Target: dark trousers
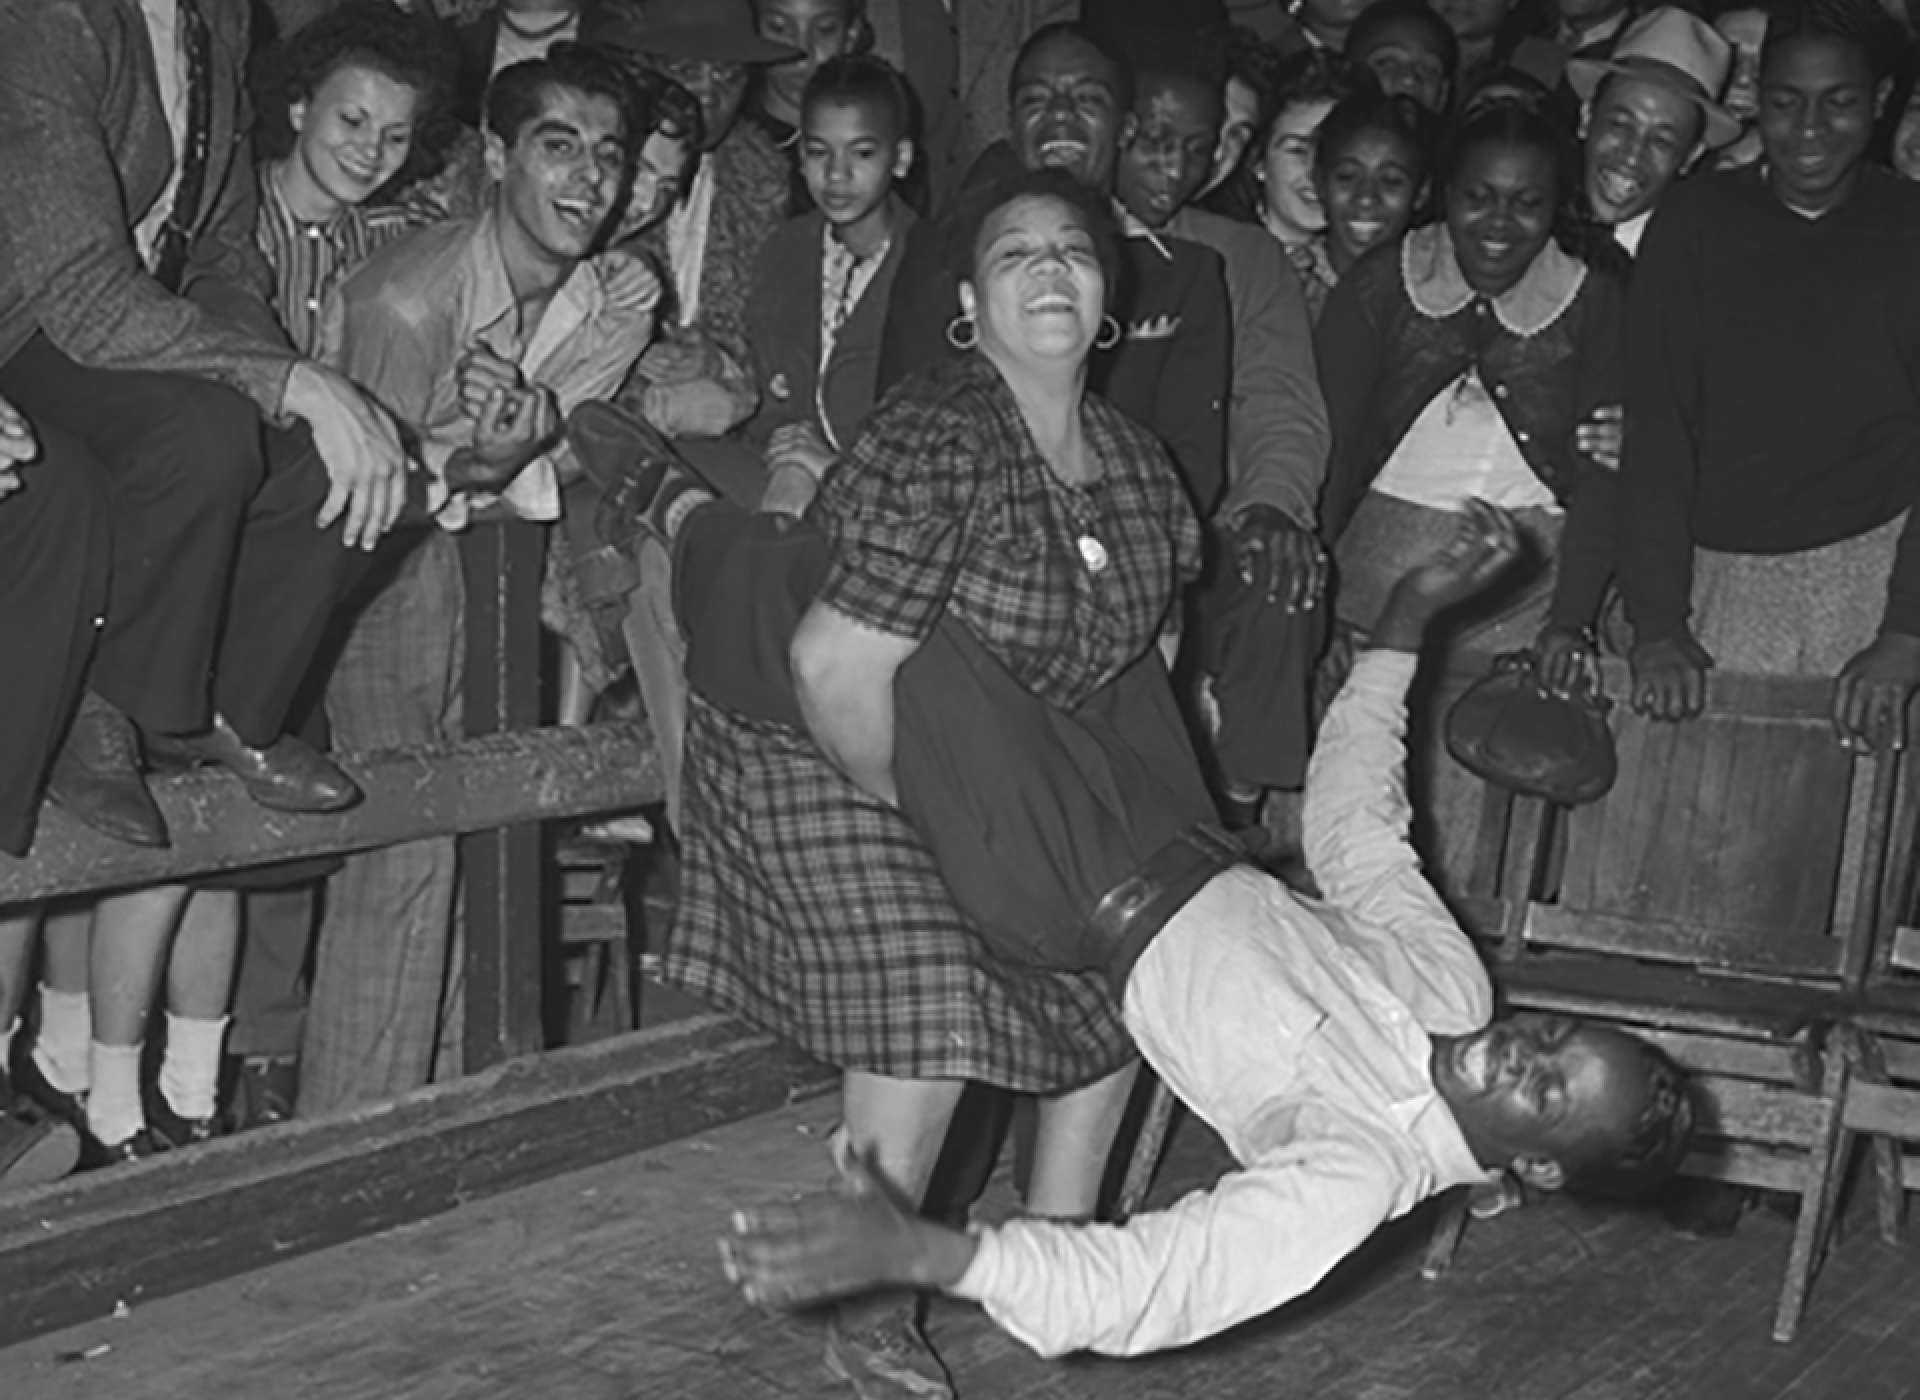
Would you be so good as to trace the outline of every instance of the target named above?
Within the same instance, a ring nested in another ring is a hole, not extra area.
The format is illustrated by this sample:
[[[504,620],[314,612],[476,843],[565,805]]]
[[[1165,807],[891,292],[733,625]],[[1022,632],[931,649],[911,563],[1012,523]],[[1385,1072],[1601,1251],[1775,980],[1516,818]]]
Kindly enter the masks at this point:
[[[25,487],[0,501],[0,657],[6,660],[9,675],[0,687],[0,851],[19,857],[31,843],[47,770],[67,727],[95,646],[96,621],[107,605],[110,551],[107,500],[97,481],[84,468],[84,453],[76,442],[58,431],[36,426],[40,457],[20,470]]]
[[[1263,589],[1243,582],[1224,559],[1189,596],[1188,616],[1194,631],[1191,661],[1210,676],[1219,722],[1210,747],[1218,777],[1236,788],[1302,788],[1314,733],[1310,709],[1313,672],[1326,640],[1325,607],[1294,614],[1266,598]]]
[[[247,742],[262,746],[277,738],[324,637],[336,602],[364,571],[367,554],[343,547],[339,524],[323,532],[314,523],[328,492],[328,477],[306,430],[264,427],[257,407],[239,392],[214,382],[185,375],[89,369],[70,359],[38,334],[0,368],[0,393],[24,413],[39,433],[63,435],[77,451],[70,469],[98,482],[106,500],[113,549],[106,619],[89,683],[97,692],[153,733],[190,733],[206,729],[217,710]]]

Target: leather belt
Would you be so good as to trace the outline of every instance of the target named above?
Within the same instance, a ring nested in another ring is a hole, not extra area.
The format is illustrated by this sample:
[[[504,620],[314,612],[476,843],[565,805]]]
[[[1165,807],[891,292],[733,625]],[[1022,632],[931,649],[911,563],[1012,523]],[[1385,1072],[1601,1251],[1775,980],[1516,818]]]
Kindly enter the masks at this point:
[[[1089,917],[1085,932],[1088,944],[1106,951],[1109,978],[1118,996],[1123,990],[1134,963],[1164,924],[1218,873],[1248,860],[1247,848],[1220,828],[1205,822],[1187,829],[1161,847],[1130,876],[1109,890]]]

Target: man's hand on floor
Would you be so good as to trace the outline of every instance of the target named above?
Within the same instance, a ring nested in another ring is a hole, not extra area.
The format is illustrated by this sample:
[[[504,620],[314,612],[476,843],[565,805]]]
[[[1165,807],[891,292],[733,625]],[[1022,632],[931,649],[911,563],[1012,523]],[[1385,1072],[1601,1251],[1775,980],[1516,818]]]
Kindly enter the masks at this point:
[[[788,1203],[734,1214],[731,1233],[719,1242],[723,1269],[749,1302],[768,1307],[797,1308],[894,1284],[949,1289],[963,1275],[976,1247],[971,1236],[920,1218],[863,1162],[845,1158],[841,1163],[841,1188]]]

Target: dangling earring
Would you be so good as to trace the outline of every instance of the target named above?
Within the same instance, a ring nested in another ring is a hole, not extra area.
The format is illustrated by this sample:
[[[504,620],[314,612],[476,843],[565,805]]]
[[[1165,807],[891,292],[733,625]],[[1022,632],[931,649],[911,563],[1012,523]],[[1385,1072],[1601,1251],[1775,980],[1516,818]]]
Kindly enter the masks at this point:
[[[978,344],[978,327],[974,316],[964,313],[955,316],[946,326],[945,337],[948,343],[955,349],[963,352],[972,350]]]
[[[1108,315],[1103,318],[1101,327],[1094,343],[1095,350],[1105,351],[1112,349],[1119,344],[1123,337],[1122,327],[1115,317]]]

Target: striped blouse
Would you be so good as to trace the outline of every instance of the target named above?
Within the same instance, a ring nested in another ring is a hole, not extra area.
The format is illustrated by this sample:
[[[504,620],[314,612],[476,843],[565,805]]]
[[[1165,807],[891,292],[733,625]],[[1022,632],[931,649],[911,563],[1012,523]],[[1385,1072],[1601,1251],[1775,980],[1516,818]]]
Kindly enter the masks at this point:
[[[260,194],[255,239],[273,274],[273,310],[296,350],[311,357],[316,351],[323,304],[328,293],[361,262],[412,226],[399,208],[348,206],[326,225],[299,220],[286,205],[269,165],[263,163],[258,170]]]

